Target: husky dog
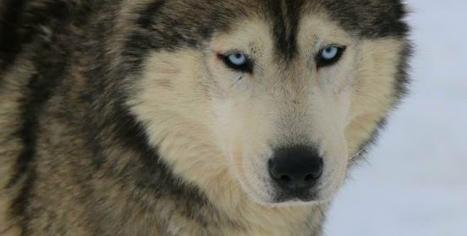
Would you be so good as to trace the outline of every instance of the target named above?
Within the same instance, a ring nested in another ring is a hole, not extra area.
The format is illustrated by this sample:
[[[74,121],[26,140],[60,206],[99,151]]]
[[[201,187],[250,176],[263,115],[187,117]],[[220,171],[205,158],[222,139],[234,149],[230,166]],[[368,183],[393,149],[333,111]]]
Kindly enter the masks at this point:
[[[407,59],[410,51],[404,4],[397,0],[53,0],[2,0],[0,4],[0,235],[66,236],[89,235],[109,236],[126,235],[273,235],[320,236],[326,208],[345,178],[348,168],[365,150],[405,91]]]

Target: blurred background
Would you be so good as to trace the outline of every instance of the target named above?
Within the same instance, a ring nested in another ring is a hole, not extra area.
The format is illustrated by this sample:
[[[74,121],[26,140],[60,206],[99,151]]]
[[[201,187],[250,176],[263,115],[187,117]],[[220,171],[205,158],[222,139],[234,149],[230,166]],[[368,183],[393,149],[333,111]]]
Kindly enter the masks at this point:
[[[405,0],[412,12],[408,19],[413,28],[412,38],[416,51],[412,61],[411,76],[413,80],[411,93],[397,111],[392,116],[388,125],[377,143],[364,161],[351,171],[350,176],[337,198],[332,207],[325,230],[327,236],[467,236],[467,0]]]

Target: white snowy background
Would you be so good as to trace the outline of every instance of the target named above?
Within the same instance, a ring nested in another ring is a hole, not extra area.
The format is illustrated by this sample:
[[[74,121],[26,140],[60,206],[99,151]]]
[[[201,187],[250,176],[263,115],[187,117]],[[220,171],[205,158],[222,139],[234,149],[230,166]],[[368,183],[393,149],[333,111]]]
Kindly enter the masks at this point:
[[[365,161],[351,171],[350,177],[331,208],[325,230],[327,236],[467,236],[467,0],[406,0],[412,12],[408,19],[413,28],[413,40],[416,47],[416,52],[413,59],[411,72],[413,80],[411,94],[393,115],[387,127]]]

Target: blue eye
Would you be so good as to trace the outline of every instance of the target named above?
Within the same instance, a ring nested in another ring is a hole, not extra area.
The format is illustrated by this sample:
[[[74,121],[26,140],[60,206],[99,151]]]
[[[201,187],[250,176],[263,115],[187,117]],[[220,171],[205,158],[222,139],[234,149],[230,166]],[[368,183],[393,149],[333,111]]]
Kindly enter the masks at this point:
[[[324,67],[334,65],[342,57],[344,50],[345,52],[345,47],[333,46],[328,46],[320,50],[316,58],[316,62],[318,67]]]
[[[328,47],[321,51],[321,57],[326,60],[333,60],[338,54],[339,49],[337,47],[331,46],[333,47]]]
[[[253,64],[252,62],[246,54],[239,52],[236,52],[224,55],[220,55],[220,57],[223,61],[226,66],[234,70],[242,72],[252,73],[253,71]]]
[[[228,60],[229,60],[231,64],[238,66],[241,66],[246,64],[247,62],[247,58],[244,54],[240,53],[235,53],[228,56]]]

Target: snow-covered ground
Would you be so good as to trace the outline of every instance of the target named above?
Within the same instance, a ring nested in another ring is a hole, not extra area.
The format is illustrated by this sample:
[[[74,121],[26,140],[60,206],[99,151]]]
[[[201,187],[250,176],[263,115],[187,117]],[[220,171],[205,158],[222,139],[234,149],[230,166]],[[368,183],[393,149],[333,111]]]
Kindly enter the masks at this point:
[[[326,227],[326,235],[331,236],[467,236],[467,0],[406,0],[413,12],[408,19],[413,27],[413,38],[416,48],[416,53],[412,61],[412,74],[413,82],[411,94],[390,120],[389,124],[378,143],[368,155],[368,161],[362,163],[351,172],[351,176],[333,204]]]

